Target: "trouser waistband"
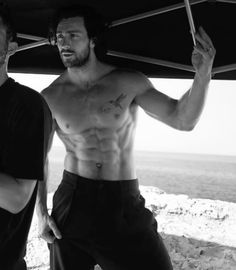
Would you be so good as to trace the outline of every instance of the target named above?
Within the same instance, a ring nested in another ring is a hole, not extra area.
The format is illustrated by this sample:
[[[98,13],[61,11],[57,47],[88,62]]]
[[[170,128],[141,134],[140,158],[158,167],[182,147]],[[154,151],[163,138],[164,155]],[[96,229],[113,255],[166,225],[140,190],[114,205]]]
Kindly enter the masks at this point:
[[[113,189],[121,191],[133,193],[134,192],[135,193],[140,190],[139,189],[138,179],[120,180],[96,180],[88,178],[83,177],[64,170],[63,175],[62,183],[68,184],[74,188],[72,189],[82,189],[80,188],[92,190],[93,189],[99,189],[104,188]]]

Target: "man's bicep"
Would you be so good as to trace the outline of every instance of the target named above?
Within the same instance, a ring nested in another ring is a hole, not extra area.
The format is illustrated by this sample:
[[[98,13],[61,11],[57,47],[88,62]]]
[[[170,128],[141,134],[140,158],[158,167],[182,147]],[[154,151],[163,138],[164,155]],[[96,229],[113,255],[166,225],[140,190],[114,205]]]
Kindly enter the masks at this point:
[[[27,205],[31,198],[36,186],[37,181],[33,179],[30,179],[16,178],[11,175],[0,172],[0,207],[14,214],[18,213]]]
[[[157,90],[154,88],[150,88],[145,91],[139,95],[136,96],[135,100],[138,105],[148,114],[157,119],[168,124],[169,119],[174,116],[174,113],[176,109],[177,104],[177,100],[174,99]]]
[[[33,179],[25,179],[20,178],[16,179],[19,185],[19,193],[20,197],[18,206],[16,208],[16,212],[19,212],[24,209],[29,202],[32,196],[36,186],[37,181]]]
[[[20,178],[16,178],[16,180],[18,183],[20,187],[20,188],[21,191],[23,196],[24,194],[28,203],[29,198],[30,199],[36,185],[37,181],[36,179],[28,179]]]

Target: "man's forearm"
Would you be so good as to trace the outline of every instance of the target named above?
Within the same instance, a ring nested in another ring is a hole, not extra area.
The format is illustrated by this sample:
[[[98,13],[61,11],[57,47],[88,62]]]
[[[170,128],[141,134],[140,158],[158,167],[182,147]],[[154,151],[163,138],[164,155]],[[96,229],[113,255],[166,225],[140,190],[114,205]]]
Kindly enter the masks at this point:
[[[208,91],[210,80],[211,80],[210,75],[203,78],[201,78],[197,75],[196,74],[191,88],[191,89],[183,95],[183,97],[179,100],[178,105],[178,118],[181,119],[182,127],[183,130],[192,130],[197,123],[200,117],[204,107],[207,93]]]
[[[38,191],[36,207],[36,211],[38,216],[43,216],[48,214],[47,203],[47,189],[45,181],[41,181],[43,182],[39,182],[38,187]]]
[[[47,203],[47,188],[48,170],[48,161],[47,159],[45,163],[44,174],[44,181],[40,181],[38,185],[37,201],[36,206],[36,211],[38,216],[41,217],[48,214]]]

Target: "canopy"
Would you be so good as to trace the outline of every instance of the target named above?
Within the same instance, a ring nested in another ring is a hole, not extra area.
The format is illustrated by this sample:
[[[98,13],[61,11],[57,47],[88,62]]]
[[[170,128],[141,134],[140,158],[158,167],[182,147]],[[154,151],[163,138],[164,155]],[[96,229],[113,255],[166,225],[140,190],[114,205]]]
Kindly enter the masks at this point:
[[[56,8],[74,5],[78,3],[94,7],[112,23],[107,34],[107,45],[108,51],[105,61],[116,66],[135,69],[140,71],[151,77],[180,78],[192,78],[194,73],[191,63],[191,55],[193,47],[193,42],[184,1],[170,0],[147,0],[143,1],[131,0],[50,0],[8,0],[7,3],[11,10],[19,39],[20,50],[10,59],[9,72],[18,72],[52,74],[60,74],[64,69],[56,47],[49,45],[47,39],[49,22]],[[236,13],[236,0],[217,0],[213,1],[195,0],[190,1],[191,9],[196,28],[202,26],[212,39],[217,51],[213,71],[215,79],[236,79],[236,41],[235,37],[236,29],[235,17]]]

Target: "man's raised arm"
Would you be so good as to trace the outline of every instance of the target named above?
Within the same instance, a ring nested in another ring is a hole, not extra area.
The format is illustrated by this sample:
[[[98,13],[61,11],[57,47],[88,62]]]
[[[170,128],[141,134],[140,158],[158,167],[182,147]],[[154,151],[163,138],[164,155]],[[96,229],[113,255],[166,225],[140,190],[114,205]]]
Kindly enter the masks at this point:
[[[211,72],[216,51],[211,40],[204,30],[201,27],[196,35],[197,44],[194,48],[192,56],[192,63],[196,71],[192,87],[178,100],[171,98],[156,90],[150,83],[145,86],[143,92],[136,96],[135,101],[139,105],[151,116],[176,129],[189,131],[193,129],[197,123],[199,119],[203,109],[209,84],[211,77]]]

